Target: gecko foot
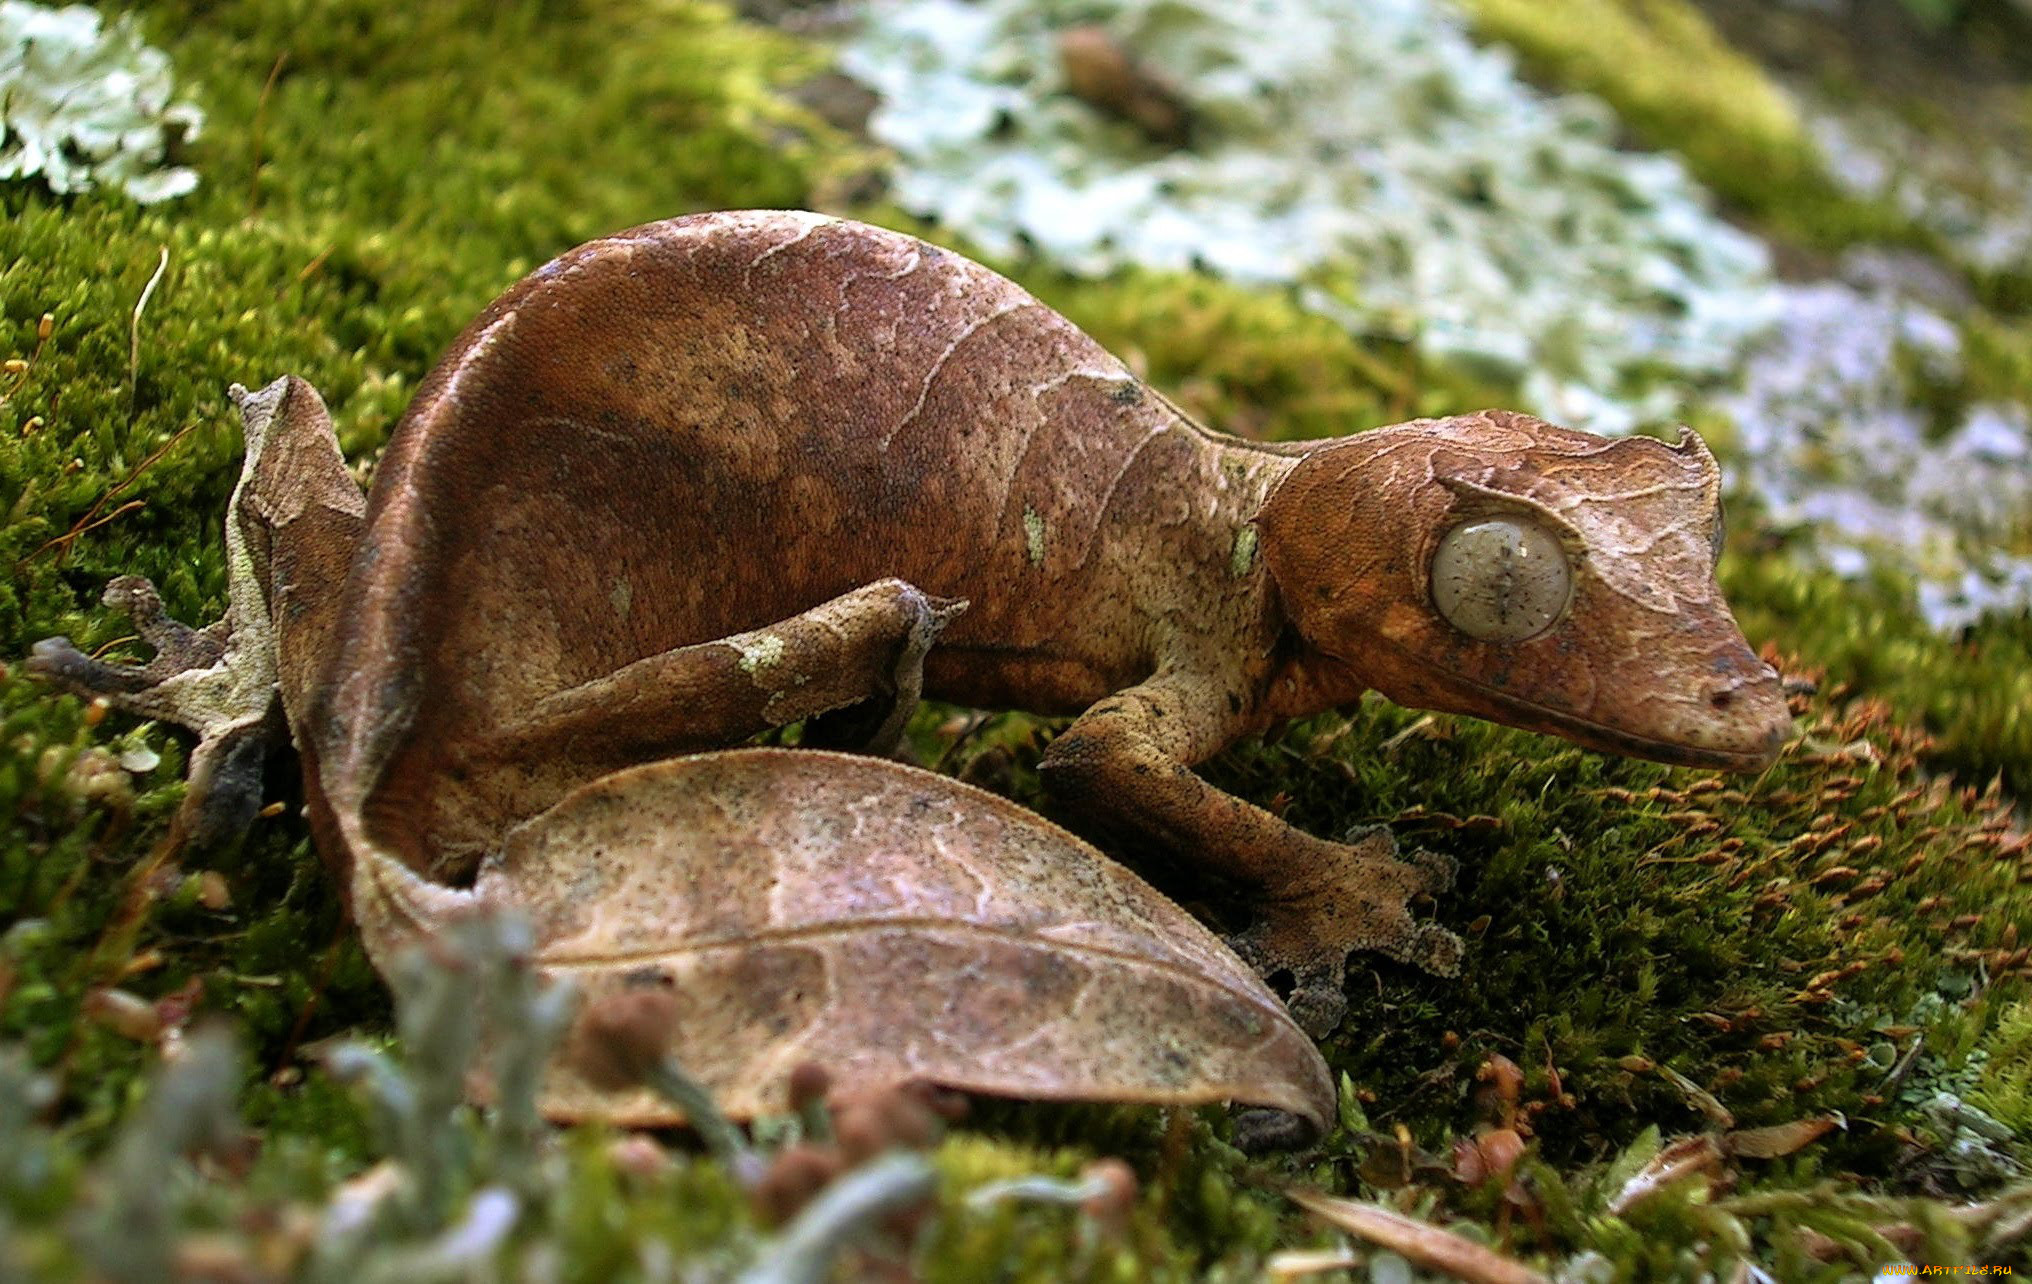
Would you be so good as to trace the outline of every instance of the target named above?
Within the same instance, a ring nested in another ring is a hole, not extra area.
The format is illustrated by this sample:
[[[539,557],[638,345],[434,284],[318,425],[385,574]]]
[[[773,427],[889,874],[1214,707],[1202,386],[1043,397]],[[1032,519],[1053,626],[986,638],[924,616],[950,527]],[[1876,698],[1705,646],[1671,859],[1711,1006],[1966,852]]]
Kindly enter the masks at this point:
[[[185,721],[166,708],[158,689],[168,680],[193,669],[210,668],[222,659],[225,647],[213,630],[194,630],[164,615],[158,589],[143,576],[121,576],[109,581],[102,595],[103,605],[127,617],[144,640],[157,650],[154,658],[143,664],[108,663],[83,654],[63,635],[35,642],[25,668],[85,699],[105,699],[111,706],[146,717]]]
[[[271,685],[250,684],[228,655],[224,621],[199,631],[166,616],[156,586],[141,576],[121,576],[109,582],[101,598],[106,606],[128,617],[141,637],[157,650],[154,657],[142,664],[108,663],[83,654],[66,636],[50,637],[34,644],[24,668],[72,693],[145,718],[175,723],[198,732],[199,740],[189,759],[186,796],[175,823],[182,840],[205,847],[230,839],[248,828],[260,806],[261,771],[269,751],[286,737]]]
[[[1293,982],[1287,1005],[1300,1026],[1316,1039],[1330,1033],[1346,1013],[1345,957],[1352,950],[1373,950],[1441,976],[1457,975],[1464,948],[1459,938],[1439,925],[1414,921],[1406,907],[1412,898],[1445,890],[1453,881],[1454,863],[1444,856],[1419,850],[1400,860],[1390,831],[1378,826],[1351,832],[1348,843],[1320,843],[1308,864],[1300,867],[1258,906],[1255,922],[1231,942],[1239,955],[1262,975],[1288,974]]]

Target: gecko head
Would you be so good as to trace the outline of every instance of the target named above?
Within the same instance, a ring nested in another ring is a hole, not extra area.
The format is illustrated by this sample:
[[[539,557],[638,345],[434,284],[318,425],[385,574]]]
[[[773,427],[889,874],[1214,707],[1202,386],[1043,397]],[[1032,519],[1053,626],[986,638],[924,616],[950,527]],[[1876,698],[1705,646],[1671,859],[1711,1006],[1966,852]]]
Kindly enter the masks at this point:
[[[1502,410],[1378,429],[1313,451],[1279,484],[1257,517],[1263,555],[1290,619],[1307,644],[1399,704],[1477,716],[1566,738],[1589,748],[1693,766],[1758,770],[1772,762],[1792,726],[1778,677],[1748,646],[1714,579],[1723,533],[1717,465],[1700,437],[1684,428],[1676,446],[1645,438],[1605,439]]]

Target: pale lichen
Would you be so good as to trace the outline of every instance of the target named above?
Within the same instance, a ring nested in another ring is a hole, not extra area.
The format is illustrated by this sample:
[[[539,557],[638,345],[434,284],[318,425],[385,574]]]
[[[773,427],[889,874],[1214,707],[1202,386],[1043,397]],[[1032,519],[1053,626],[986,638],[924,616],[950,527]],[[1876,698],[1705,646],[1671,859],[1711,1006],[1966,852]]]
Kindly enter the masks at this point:
[[[1044,517],[1033,508],[1026,506],[1023,517],[1027,558],[1033,566],[1041,567],[1045,559],[1047,526]]]
[[[1613,432],[1674,415],[1683,388],[1639,374],[1662,365],[1688,381],[1721,375],[1768,314],[1762,248],[1714,217],[1676,159],[1617,151],[1614,120],[1592,99],[1542,96],[1520,82],[1506,51],[1473,46],[1449,10],[1428,0],[1350,6],[1319,0],[1270,0],[1226,6],[1123,0],[1104,3],[904,0],[874,5],[843,63],[884,96],[870,129],[903,157],[896,196],[999,256],[1027,247],[1077,274],[1101,274],[1130,264],[1172,270],[1196,267],[1243,282],[1299,286],[1308,305],[1360,331],[1412,339],[1428,353],[1478,366],[1515,385],[1525,403],[1567,422]],[[1199,121],[1190,150],[1168,150],[1069,94],[1054,38],[1071,25],[1097,22],[1180,91]]]
[[[4,116],[4,138],[0,138],[0,179],[41,177],[55,193],[72,193],[100,184],[114,186],[142,204],[162,201],[191,192],[199,181],[194,169],[167,164],[168,151],[179,141],[196,135],[204,117],[194,105],[174,101],[169,57],[144,42],[132,15],[122,15],[107,23],[87,5],[56,9],[22,0],[0,0],[0,116]]]
[[[1740,386],[1717,400],[1741,434],[1730,469],[1732,486],[1758,496],[1773,526],[1811,530],[1805,550],[1839,574],[1859,577],[1886,565],[1914,577],[1920,608],[1932,627],[1945,631],[1966,627],[1988,612],[2021,610],[2032,604],[2032,558],[2008,549],[2009,540],[2032,516],[2032,418],[2022,402],[1978,403],[1958,412],[1943,433],[1919,395],[1921,380],[1946,381],[1961,368],[1961,340],[1955,327],[1917,292],[1911,263],[1860,251],[1842,261],[1845,279],[1775,286],[1781,321],[1771,338],[1747,356]]]
[[[785,643],[781,637],[768,633],[745,635],[731,643],[739,653],[739,666],[742,672],[752,675],[763,669],[780,663],[785,652]]]

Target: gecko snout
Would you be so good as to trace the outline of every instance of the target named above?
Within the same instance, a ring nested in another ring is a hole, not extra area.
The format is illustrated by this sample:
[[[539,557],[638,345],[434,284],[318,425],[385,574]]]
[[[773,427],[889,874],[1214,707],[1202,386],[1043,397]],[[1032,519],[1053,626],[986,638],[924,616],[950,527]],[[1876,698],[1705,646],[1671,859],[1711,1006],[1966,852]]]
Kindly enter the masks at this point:
[[[1757,660],[1751,665],[1731,668],[1715,675],[1705,691],[1705,703],[1712,714],[1705,746],[1747,768],[1760,769],[1773,762],[1792,732],[1792,719],[1778,672],[1767,664]]]

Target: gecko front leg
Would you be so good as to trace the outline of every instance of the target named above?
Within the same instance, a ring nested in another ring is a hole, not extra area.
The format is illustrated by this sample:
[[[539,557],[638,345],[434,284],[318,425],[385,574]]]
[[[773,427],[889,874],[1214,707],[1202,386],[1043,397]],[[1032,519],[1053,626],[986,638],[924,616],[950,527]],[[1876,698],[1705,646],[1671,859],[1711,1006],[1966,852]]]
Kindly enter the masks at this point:
[[[1202,781],[1190,766],[1217,751],[1241,729],[1221,710],[1227,686],[1202,674],[1170,669],[1093,706],[1054,741],[1038,766],[1051,794],[1099,824],[1146,834],[1186,857],[1262,889],[1253,924],[1233,944],[1265,976],[1288,971],[1294,983],[1288,1004],[1302,1027],[1318,1038],[1331,1030],[1345,1013],[1344,968],[1347,952],[1371,949],[1444,976],[1457,972],[1463,948],[1457,936],[1434,924],[1417,922],[1407,910],[1412,897],[1441,891],[1452,882],[1452,863],[1425,851],[1400,860],[1392,835],[1380,826],[1360,831],[1343,844],[1315,837]]]
[[[155,648],[155,657],[143,664],[108,663],[82,654],[66,637],[47,638],[34,645],[26,669],[86,699],[102,699],[121,711],[192,728],[200,738],[190,754],[185,801],[174,822],[176,838],[204,848],[244,832],[260,807],[261,770],[270,751],[287,738],[273,681],[260,658],[244,659],[242,653],[229,650],[224,621],[199,631],[165,616],[156,587],[142,576],[121,576],[107,583],[103,604],[127,616],[142,639]]]

